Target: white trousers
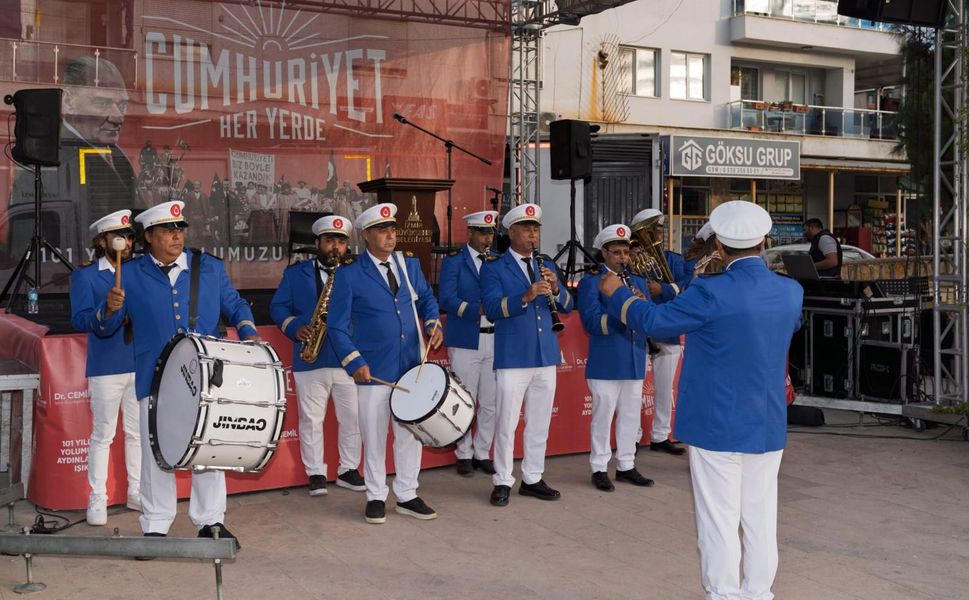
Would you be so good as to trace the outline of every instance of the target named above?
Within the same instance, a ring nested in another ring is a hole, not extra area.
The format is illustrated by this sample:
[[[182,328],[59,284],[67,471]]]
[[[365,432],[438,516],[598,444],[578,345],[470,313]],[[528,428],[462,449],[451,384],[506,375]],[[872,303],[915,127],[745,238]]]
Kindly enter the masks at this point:
[[[326,475],[328,471],[324,458],[324,442],[323,425],[327,410],[329,398],[332,394],[338,425],[338,435],[340,460],[338,474],[357,469],[360,463],[361,445],[358,417],[357,387],[350,375],[340,368],[321,368],[308,371],[293,372],[297,394],[299,413],[299,435],[301,456],[307,476]]]
[[[139,519],[144,533],[167,533],[176,516],[177,508],[177,494],[175,473],[161,470],[158,466],[152,453],[149,435],[149,403],[147,397],[139,400],[142,448],[141,494],[143,512]],[[226,506],[226,489],[224,472],[220,471],[192,472],[191,479],[191,491],[188,515],[196,528],[224,522]]]
[[[524,402],[525,425],[523,435],[523,446],[524,454],[521,466],[523,483],[533,484],[542,479],[547,441],[556,387],[556,366],[548,367],[497,370],[497,409],[494,451],[494,468],[493,485],[514,486],[513,465],[515,434]]]
[[[135,390],[134,372],[128,373],[88,377],[88,386],[90,405],[92,416],[92,430],[88,452],[88,478],[92,496],[107,496],[106,485],[110,454],[110,448],[116,433],[119,408],[123,415],[122,425],[125,439],[125,458],[128,496],[136,496],[140,493],[141,453],[139,418],[139,410]]]
[[[773,600],[771,589],[777,571],[778,559],[776,526],[777,518],[777,478],[783,450],[760,454],[710,451],[690,446],[689,458],[694,495],[701,568],[701,580],[708,600]],[[739,580],[742,560],[743,581]],[[742,527],[742,544],[738,529]]]
[[[610,434],[614,417],[615,419],[617,469],[625,471],[634,468],[635,447],[640,428],[643,400],[643,380],[608,380],[588,379],[587,383],[592,394],[591,442],[590,462],[593,473],[606,471],[612,454]]]
[[[458,459],[475,459],[484,460],[489,458],[495,430],[496,398],[497,377],[493,368],[494,350],[494,334],[479,334],[479,348],[475,350],[462,348],[448,348],[452,371],[459,377],[466,388],[477,401],[475,433],[470,431],[457,442],[455,454]]]
[[[386,450],[388,431],[388,423],[392,422],[394,438],[393,450],[396,475],[393,484],[394,493],[398,503],[406,502],[417,497],[418,482],[423,446],[415,437],[391,416],[390,401],[391,389],[381,385],[360,385],[357,390],[359,406],[359,426],[364,448],[364,476],[368,501],[375,500],[386,501],[389,491],[386,482]]]
[[[652,356],[654,392],[654,403],[652,423],[651,442],[661,442],[669,438],[671,431],[671,416],[673,404],[673,385],[682,350],[680,344],[670,344],[656,343],[660,350],[658,354]]]

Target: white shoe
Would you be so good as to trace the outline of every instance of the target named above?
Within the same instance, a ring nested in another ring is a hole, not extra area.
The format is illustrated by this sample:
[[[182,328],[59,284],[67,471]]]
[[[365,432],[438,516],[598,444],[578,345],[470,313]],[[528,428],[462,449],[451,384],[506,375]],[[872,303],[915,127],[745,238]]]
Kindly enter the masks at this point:
[[[86,514],[86,522],[92,526],[104,526],[107,522],[107,499],[105,496],[93,495],[89,498],[89,503]]]
[[[143,509],[141,501],[140,494],[130,494],[127,496],[127,500],[126,504],[127,508],[136,511],[143,512]]]

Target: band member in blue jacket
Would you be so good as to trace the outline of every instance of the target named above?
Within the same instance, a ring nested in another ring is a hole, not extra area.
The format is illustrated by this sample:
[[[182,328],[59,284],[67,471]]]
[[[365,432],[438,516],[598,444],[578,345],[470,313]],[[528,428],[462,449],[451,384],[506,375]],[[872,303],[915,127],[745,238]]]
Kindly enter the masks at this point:
[[[588,386],[592,394],[591,449],[592,484],[601,491],[610,492],[615,490],[606,470],[612,454],[611,437],[612,422],[615,418],[617,480],[645,487],[653,485],[653,481],[641,475],[635,467],[635,457],[643,404],[643,382],[646,366],[646,336],[641,329],[629,328],[608,316],[605,297],[600,294],[598,287],[599,280],[606,273],[623,274],[637,297],[649,298],[648,286],[643,278],[626,272],[629,261],[630,229],[622,223],[606,227],[597,234],[592,246],[600,252],[603,263],[597,273],[584,277],[579,286],[577,303],[584,328],[589,335],[589,352],[585,372]]]
[[[140,522],[146,536],[165,536],[176,516],[177,493],[174,473],[161,470],[155,460],[151,447],[149,433],[149,399],[155,365],[167,343],[177,334],[191,332],[201,335],[219,336],[219,319],[223,314],[242,339],[259,340],[250,307],[230,283],[221,259],[184,248],[184,228],[188,226],[182,215],[183,201],[170,201],[148,209],[134,219],[143,226],[148,253],[132,261],[122,268],[122,288],[111,288],[97,315],[109,332],[113,332],[127,315],[134,327],[135,375],[136,392],[139,399],[142,448],[141,494],[143,511]],[[221,526],[221,537],[234,537],[223,525],[227,504],[224,471],[193,472],[188,516],[199,530],[199,537],[213,537],[212,526]],[[199,268],[197,318],[192,328],[190,310],[192,271],[196,263]]]
[[[359,432],[356,385],[342,367],[330,340],[325,338],[315,360],[308,364],[300,355],[311,332],[310,324],[322,294],[346,253],[352,226],[347,217],[329,214],[312,223],[312,231],[316,237],[317,257],[288,267],[285,271],[270,306],[270,315],[283,333],[294,341],[292,370],[296,387],[299,410],[299,434],[301,458],[309,481],[309,495],[318,496],[327,494],[326,480],[327,466],[324,460],[323,426],[329,398],[332,393],[339,430],[339,464],[335,485],[356,491],[365,491],[364,481],[358,470],[361,453],[361,440]]]
[[[438,305],[421,271],[418,259],[395,251],[397,237],[395,205],[387,203],[368,208],[357,218],[356,227],[362,231],[367,251],[355,259],[345,259],[335,279],[328,319],[328,335],[344,369],[358,384],[359,421],[364,448],[364,474],[367,498],[365,520],[369,523],[385,523],[385,502],[389,492],[386,482],[386,447],[388,422],[392,422],[394,437],[394,461],[396,472],[393,484],[397,512],[423,520],[434,519],[438,514],[416,494],[423,446],[412,434],[391,417],[390,402],[391,388],[372,378],[393,383],[422,360],[423,333],[428,334],[431,347],[438,348],[443,340]]]
[[[119,409],[123,412],[123,428],[125,440],[125,459],[127,478],[127,507],[136,510],[141,510],[140,490],[141,448],[137,398],[135,394],[134,348],[130,341],[125,340],[123,327],[108,336],[95,316],[109,289],[114,286],[116,259],[120,253],[122,262],[130,259],[134,234],[130,210],[119,210],[91,223],[96,261],[74,271],[71,276],[70,296],[72,311],[72,325],[79,331],[87,332],[87,358],[86,373],[92,419],[92,430],[88,451],[88,479],[91,490],[86,515],[87,523],[96,527],[107,523],[107,479],[111,444],[115,436]],[[124,242],[124,250],[114,250],[113,245],[118,238]]]
[[[475,468],[489,475],[495,474],[490,454],[494,438],[495,416],[496,378],[493,366],[495,324],[484,315],[479,278],[479,274],[483,264],[497,259],[498,255],[489,251],[493,244],[498,212],[485,210],[464,216],[468,229],[468,245],[452,252],[443,260],[439,278],[439,292],[441,309],[447,314],[444,342],[447,347],[452,369],[472,395],[477,399],[475,433],[469,432],[456,443],[456,468],[459,475],[471,477]]]
[[[720,274],[698,277],[685,292],[670,302],[658,305],[642,301],[610,274],[602,278],[599,290],[609,298],[609,315],[626,325],[660,337],[686,334],[686,353],[679,385],[677,436],[690,446],[690,467],[694,493],[702,582],[709,599],[747,598],[770,599],[778,562],[776,538],[777,476],[786,439],[786,358],[791,338],[800,325],[803,290],[795,281],[770,272],[759,255],[772,221],[764,209],[747,201],[731,201],[717,207],[709,217],[726,269]],[[743,526],[742,542],[738,529]]]
[[[573,301],[566,287],[560,284],[549,260],[538,261],[532,254],[539,244],[542,208],[526,202],[510,210],[502,219],[511,243],[509,250],[498,260],[487,263],[481,271],[481,285],[486,316],[496,325],[494,366],[497,372],[497,409],[493,485],[490,501],[494,506],[507,506],[514,481],[513,468],[514,437],[523,403],[525,408],[524,449],[520,494],[546,500],[558,500],[561,494],[543,480],[546,446],[556,387],[556,367],[561,361],[561,353],[553,324],[549,300],[553,300],[559,312],[566,313],[573,309]]]
[[[682,455],[686,450],[670,441],[673,401],[673,386],[682,351],[678,336],[659,338],[653,335],[652,339],[659,352],[650,356],[653,369],[654,396],[652,426],[649,450],[665,452],[674,455]],[[652,299],[657,303],[663,303],[672,300],[688,286],[692,278],[692,273],[687,269],[685,261],[680,254],[667,250],[663,251],[675,282],[663,282],[649,281]],[[658,217],[653,227],[653,235],[658,239],[663,239],[664,216],[659,210],[650,208],[641,211],[635,215],[632,221],[633,228],[645,220]]]

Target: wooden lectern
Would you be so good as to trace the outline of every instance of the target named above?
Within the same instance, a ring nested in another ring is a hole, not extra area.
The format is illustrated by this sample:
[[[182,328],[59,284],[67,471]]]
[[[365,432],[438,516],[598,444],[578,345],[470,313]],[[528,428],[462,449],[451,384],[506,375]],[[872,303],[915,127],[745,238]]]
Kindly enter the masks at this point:
[[[408,250],[413,252],[425,267],[431,265],[432,249],[440,230],[435,217],[436,197],[437,192],[451,189],[454,180],[430,179],[382,178],[374,180],[358,183],[359,189],[365,193],[376,193],[378,203],[394,203],[397,207],[397,249],[404,251]]]

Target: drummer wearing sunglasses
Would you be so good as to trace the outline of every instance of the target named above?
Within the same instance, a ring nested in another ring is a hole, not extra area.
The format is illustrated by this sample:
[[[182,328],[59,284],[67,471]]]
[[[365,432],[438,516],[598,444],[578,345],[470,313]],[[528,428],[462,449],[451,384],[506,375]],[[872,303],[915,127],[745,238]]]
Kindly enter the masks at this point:
[[[155,365],[167,343],[178,334],[190,333],[220,337],[219,322],[221,316],[234,325],[241,339],[259,340],[250,307],[230,283],[223,262],[216,257],[185,248],[185,229],[188,225],[182,215],[183,201],[172,201],[157,205],[141,213],[135,220],[143,226],[148,253],[132,261],[122,269],[121,287],[113,287],[97,311],[99,324],[109,334],[117,330],[127,315],[134,329],[135,384],[140,410],[142,460],[141,497],[143,512],[140,521],[145,536],[166,536],[176,514],[177,495],[175,473],[159,468],[152,451],[148,429],[149,402]],[[192,473],[191,496],[188,515],[198,529],[198,537],[213,537],[213,529],[218,526],[222,538],[236,538],[223,525],[226,506],[226,492],[224,470],[211,470]],[[194,314],[190,314],[192,305],[196,305]]]

